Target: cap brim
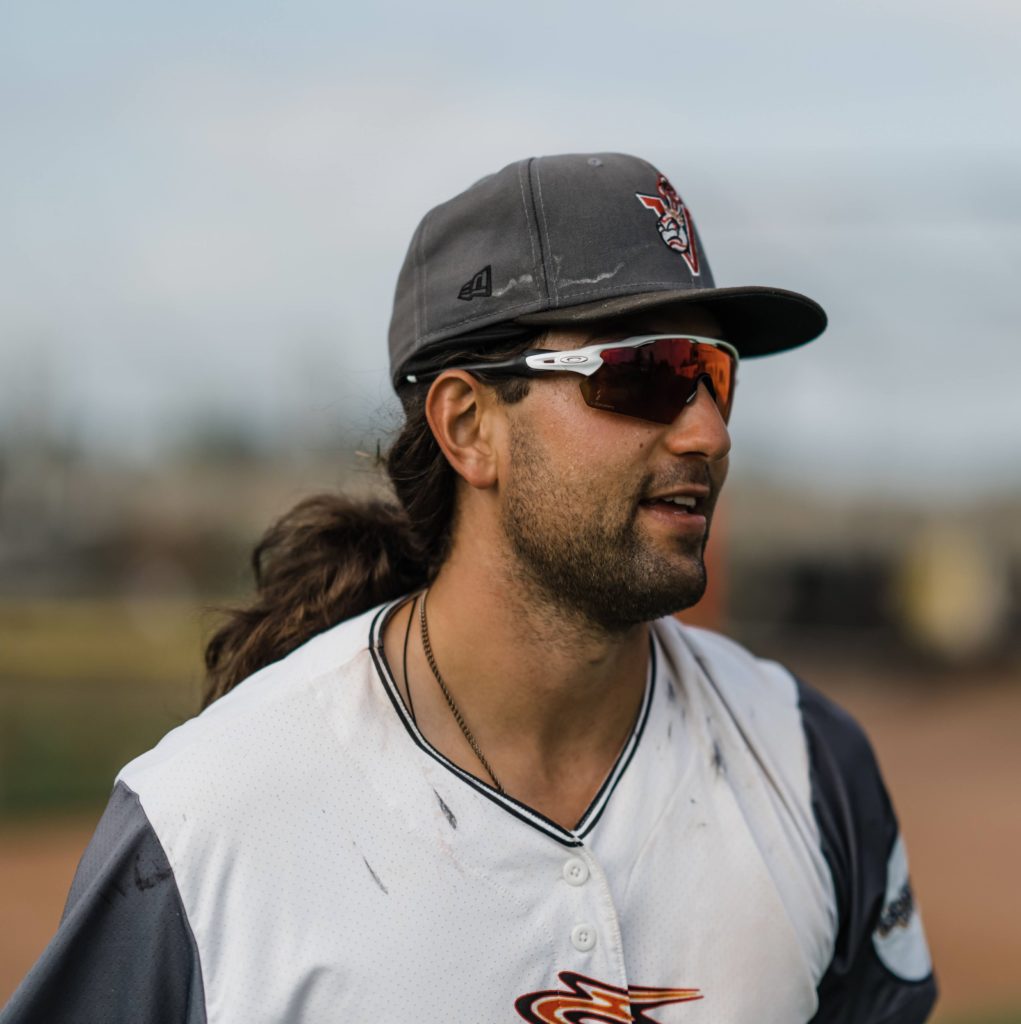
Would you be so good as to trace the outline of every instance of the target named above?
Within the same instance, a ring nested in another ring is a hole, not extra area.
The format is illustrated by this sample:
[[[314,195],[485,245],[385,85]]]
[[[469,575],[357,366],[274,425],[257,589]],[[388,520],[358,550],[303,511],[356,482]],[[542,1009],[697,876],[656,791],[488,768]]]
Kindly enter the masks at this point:
[[[802,294],[781,289],[758,286],[662,291],[613,297],[599,301],[523,315],[516,318],[516,322],[527,325],[546,326],[581,324],[643,311],[666,310],[696,304],[709,308],[719,321],[724,338],[736,347],[743,358],[765,355],[797,347],[816,338],[827,326],[827,317],[821,306]]]

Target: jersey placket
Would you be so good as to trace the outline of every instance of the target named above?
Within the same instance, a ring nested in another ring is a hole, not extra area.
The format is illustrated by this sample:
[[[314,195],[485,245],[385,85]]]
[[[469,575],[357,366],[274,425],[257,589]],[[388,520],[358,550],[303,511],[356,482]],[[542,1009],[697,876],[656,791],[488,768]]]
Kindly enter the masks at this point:
[[[552,880],[552,891],[545,896],[557,906],[554,918],[554,960],[545,969],[547,980],[544,987],[523,993],[515,1000],[515,1007],[522,1018],[535,1024],[568,1019],[566,1013],[600,1013],[590,1019],[630,1021],[630,1004],[621,931],[616,908],[602,868],[585,845],[564,852],[558,878]]]
[[[459,820],[454,854],[462,871],[495,890],[515,895],[532,935],[518,935],[498,959],[507,967],[506,984],[518,986],[511,1001],[523,1019],[541,1022],[563,1018],[544,1016],[555,1011],[591,1009],[617,1013],[621,1021],[630,1020],[627,978],[619,912],[606,871],[586,842],[594,835],[615,791],[639,751],[657,693],[656,681],[658,650],[651,647],[649,678],[635,726],[599,792],[575,829],[567,830],[491,787],[446,759],[427,742],[408,714],[382,652],[380,639],[384,612],[374,629],[373,646],[377,670],[394,708],[413,742],[429,757],[417,759],[429,787],[442,801],[445,810]],[[519,960],[521,949],[531,947],[530,963]],[[466,785],[455,785],[453,776]]]

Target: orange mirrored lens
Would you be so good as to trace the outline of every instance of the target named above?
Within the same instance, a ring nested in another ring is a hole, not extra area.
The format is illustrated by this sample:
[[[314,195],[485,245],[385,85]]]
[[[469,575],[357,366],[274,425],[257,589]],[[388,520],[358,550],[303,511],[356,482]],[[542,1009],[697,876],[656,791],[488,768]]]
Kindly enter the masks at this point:
[[[701,382],[706,381],[725,422],[729,419],[733,397],[735,361],[725,349],[679,337],[660,339],[638,347],[602,350],[603,363],[596,372],[582,381],[581,390],[587,404],[593,407],[666,424],[672,423],[691,399]]]

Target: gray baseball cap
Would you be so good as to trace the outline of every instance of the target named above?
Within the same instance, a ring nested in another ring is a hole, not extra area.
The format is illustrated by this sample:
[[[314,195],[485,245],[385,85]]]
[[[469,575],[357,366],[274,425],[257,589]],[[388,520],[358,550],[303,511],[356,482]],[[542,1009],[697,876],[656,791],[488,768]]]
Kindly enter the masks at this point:
[[[389,336],[392,380],[397,383],[410,366],[421,369],[433,355],[462,344],[466,335],[495,336],[494,325],[569,326],[649,309],[668,309],[695,302],[709,307],[720,322],[724,335],[745,358],[789,349],[816,338],[826,327],[826,314],[816,302],[798,293],[762,285],[717,288],[689,209],[664,175],[646,161],[624,154],[602,153],[534,157],[513,163],[428,212],[415,232],[398,279]]]

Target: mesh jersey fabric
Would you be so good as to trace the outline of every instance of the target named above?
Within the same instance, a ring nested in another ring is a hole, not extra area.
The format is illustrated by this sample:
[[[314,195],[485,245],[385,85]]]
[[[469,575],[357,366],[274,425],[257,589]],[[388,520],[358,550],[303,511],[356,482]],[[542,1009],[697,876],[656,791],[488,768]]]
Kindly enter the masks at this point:
[[[867,741],[855,723],[776,663],[761,661],[722,636],[663,619],[653,624],[649,675],[642,714],[606,782],[575,829],[565,829],[455,767],[428,744],[404,709],[383,655],[380,630],[391,604],[339,625],[249,679],[122,770],[106,817],[84,858],[56,939],[0,1016],[3,1024],[37,1021],[318,1022],[350,1020],[490,1021],[603,1020],[881,1024],[923,1022],[934,1001],[935,987],[893,811]],[[120,887],[151,902],[127,924],[112,896]],[[137,888],[138,865],[145,865],[160,883]]]

